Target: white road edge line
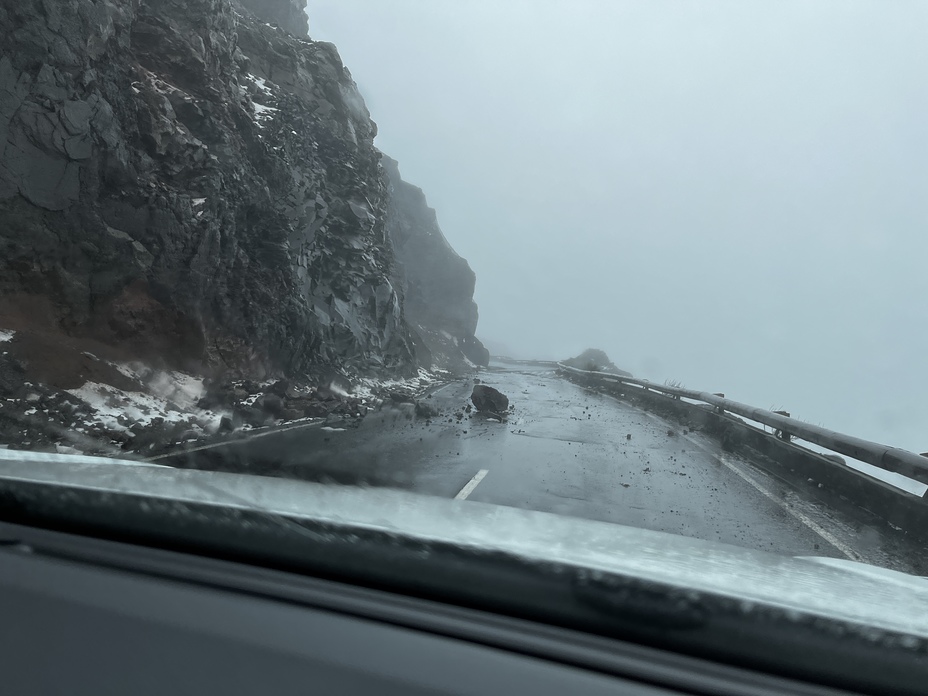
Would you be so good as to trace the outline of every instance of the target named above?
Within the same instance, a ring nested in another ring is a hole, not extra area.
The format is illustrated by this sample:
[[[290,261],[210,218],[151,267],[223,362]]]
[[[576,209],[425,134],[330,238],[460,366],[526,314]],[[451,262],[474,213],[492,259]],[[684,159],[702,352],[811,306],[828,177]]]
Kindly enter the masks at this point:
[[[768,490],[746,473],[742,471],[729,461],[725,455],[718,455],[717,459],[725,466],[799,522],[804,525],[852,561],[866,562],[863,557],[802,512],[790,507],[780,498]],[[683,438],[710,456],[716,456],[697,441],[684,434]],[[654,414],[640,409],[644,415],[662,424],[672,425],[667,421]],[[605,395],[619,403],[625,403],[611,395]]]
[[[763,495],[776,504],[788,514],[812,531],[851,560],[862,562],[866,562],[863,557],[805,514],[789,506],[779,497],[765,488],[752,477],[730,462],[726,456],[722,454],[717,456],[718,460],[730,470],[737,475]],[[684,434],[683,438],[710,456],[715,456],[703,447],[700,443]],[[668,423],[659,417],[646,411],[641,411],[647,416],[662,423]]]
[[[177,450],[140,460],[146,462],[151,462],[163,459],[200,451],[231,445],[244,443],[257,438],[284,433],[290,431],[323,425],[326,421],[320,420],[309,423],[304,423],[287,427],[279,428],[272,428],[268,430],[260,431],[242,438],[218,442],[188,449]]]
[[[734,473],[797,520],[806,526],[843,554],[850,560],[862,562],[865,560],[860,555],[802,512],[786,505],[783,500],[768,490],[750,476],[731,463],[725,455],[719,455],[719,461]]]
[[[480,469],[477,473],[461,490],[454,498],[456,500],[463,500],[467,498],[488,473],[488,469]]]

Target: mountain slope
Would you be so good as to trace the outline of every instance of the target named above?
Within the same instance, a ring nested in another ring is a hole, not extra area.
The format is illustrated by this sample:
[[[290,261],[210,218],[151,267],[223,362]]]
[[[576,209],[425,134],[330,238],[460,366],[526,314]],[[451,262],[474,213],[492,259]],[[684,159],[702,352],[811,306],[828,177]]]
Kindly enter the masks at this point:
[[[306,19],[295,0],[21,0],[1,0],[0,19],[0,327],[43,336],[46,343],[103,346],[123,356],[206,373],[227,372],[254,376],[303,374],[317,366],[342,366],[358,372],[413,373],[419,364],[460,364],[443,358],[440,350],[429,350],[407,324],[399,279],[429,275],[419,263],[441,262],[410,255],[408,269],[398,269],[386,224],[406,204],[391,200],[391,190],[373,142],[377,130],[352,79],[333,45],[305,38]],[[477,314],[461,317],[459,303],[449,307],[459,341],[472,334]],[[473,280],[461,284],[456,275],[447,296],[472,295]],[[410,287],[417,328],[424,317],[415,281]],[[443,327],[439,303],[427,320]]]

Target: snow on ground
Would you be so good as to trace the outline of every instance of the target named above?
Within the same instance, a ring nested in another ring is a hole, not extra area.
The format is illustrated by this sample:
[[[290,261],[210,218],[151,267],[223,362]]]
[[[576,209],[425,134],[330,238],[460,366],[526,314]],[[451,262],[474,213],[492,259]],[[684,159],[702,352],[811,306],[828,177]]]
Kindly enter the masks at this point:
[[[179,372],[160,372],[145,381],[150,393],[164,400],[175,403],[184,410],[195,410],[198,402],[204,395],[206,390],[202,380]]]
[[[266,95],[271,96],[273,95],[273,90],[269,87],[267,82],[265,79],[249,73],[245,77],[249,80],[261,91]]]
[[[15,333],[13,330],[0,329],[0,342],[6,342],[11,340],[14,337]]]
[[[67,390],[71,394],[78,397],[94,410],[94,421],[100,423],[110,430],[128,432],[128,428],[123,424],[126,420],[146,426],[151,424],[152,420],[159,417],[168,422],[177,422],[185,419],[186,415],[179,410],[170,410],[165,400],[139,392],[127,392],[108,385],[94,382],[87,382],[79,388]]]
[[[259,391],[251,394],[240,402],[242,406],[253,406],[258,400],[268,389],[272,385],[277,381],[275,380],[267,380],[262,382],[258,382]]]
[[[202,379],[176,371],[166,371],[154,370],[141,363],[130,363],[118,364],[112,363],[122,374],[145,385],[148,392],[154,396],[177,405],[182,410],[195,410],[197,402],[205,395],[206,390]]]
[[[445,379],[450,373],[443,370],[436,370],[430,371],[420,368],[416,377],[394,380],[380,380],[365,378],[359,380],[353,391],[352,396],[364,400],[373,398],[384,392],[395,391],[410,391],[418,393],[432,385]]]
[[[278,109],[262,105],[257,103],[253,103],[255,114],[255,123],[261,127],[263,127],[262,123],[272,118]]]
[[[129,427],[136,423],[144,427],[151,426],[154,419],[159,418],[168,426],[178,423],[189,423],[191,429],[199,434],[213,430],[218,426],[222,414],[196,408],[196,404],[204,393],[203,380],[178,372],[150,371],[144,376],[138,372],[140,366],[119,365],[121,372],[146,384],[149,393],[122,390],[109,385],[89,381],[79,388],[66,390],[89,405],[95,411],[92,420],[110,430],[131,434]]]
[[[273,118],[278,109],[264,104],[253,102],[254,115],[253,120],[259,127],[263,127],[264,122]],[[265,97],[274,97],[274,91],[270,86],[266,79],[252,74],[248,74],[244,77],[251,82]]]

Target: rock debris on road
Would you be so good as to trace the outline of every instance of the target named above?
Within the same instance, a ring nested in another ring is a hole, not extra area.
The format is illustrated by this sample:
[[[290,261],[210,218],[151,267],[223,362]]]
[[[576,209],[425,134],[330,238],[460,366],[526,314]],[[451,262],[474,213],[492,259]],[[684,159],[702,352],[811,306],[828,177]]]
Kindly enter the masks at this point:
[[[724,453],[715,440],[559,378],[548,368],[491,366],[478,381],[511,396],[508,422],[498,422],[477,411],[465,412],[476,381],[462,380],[442,386],[431,395],[428,418],[418,417],[412,404],[391,404],[367,416],[358,428],[337,432],[306,428],[256,442],[202,451],[169,463],[345,484],[392,487],[454,499],[468,487],[465,499],[616,523],[795,556],[857,557],[876,566],[899,567],[879,530],[862,530],[823,507],[799,499],[792,490],[736,457]]]

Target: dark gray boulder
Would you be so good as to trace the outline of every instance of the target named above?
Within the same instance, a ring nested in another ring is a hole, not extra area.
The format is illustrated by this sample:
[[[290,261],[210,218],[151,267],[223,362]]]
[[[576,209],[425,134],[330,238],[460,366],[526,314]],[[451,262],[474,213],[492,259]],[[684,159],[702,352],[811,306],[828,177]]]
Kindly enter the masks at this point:
[[[267,393],[256,399],[255,406],[272,417],[280,417],[284,409],[284,403],[281,397],[272,393]]]
[[[478,412],[487,412],[497,414],[501,414],[509,409],[509,398],[494,388],[481,384],[479,384],[474,387],[471,397],[474,406]]]
[[[427,419],[435,418],[441,415],[440,410],[435,405],[423,400],[418,400],[415,405],[415,412],[417,417]]]

